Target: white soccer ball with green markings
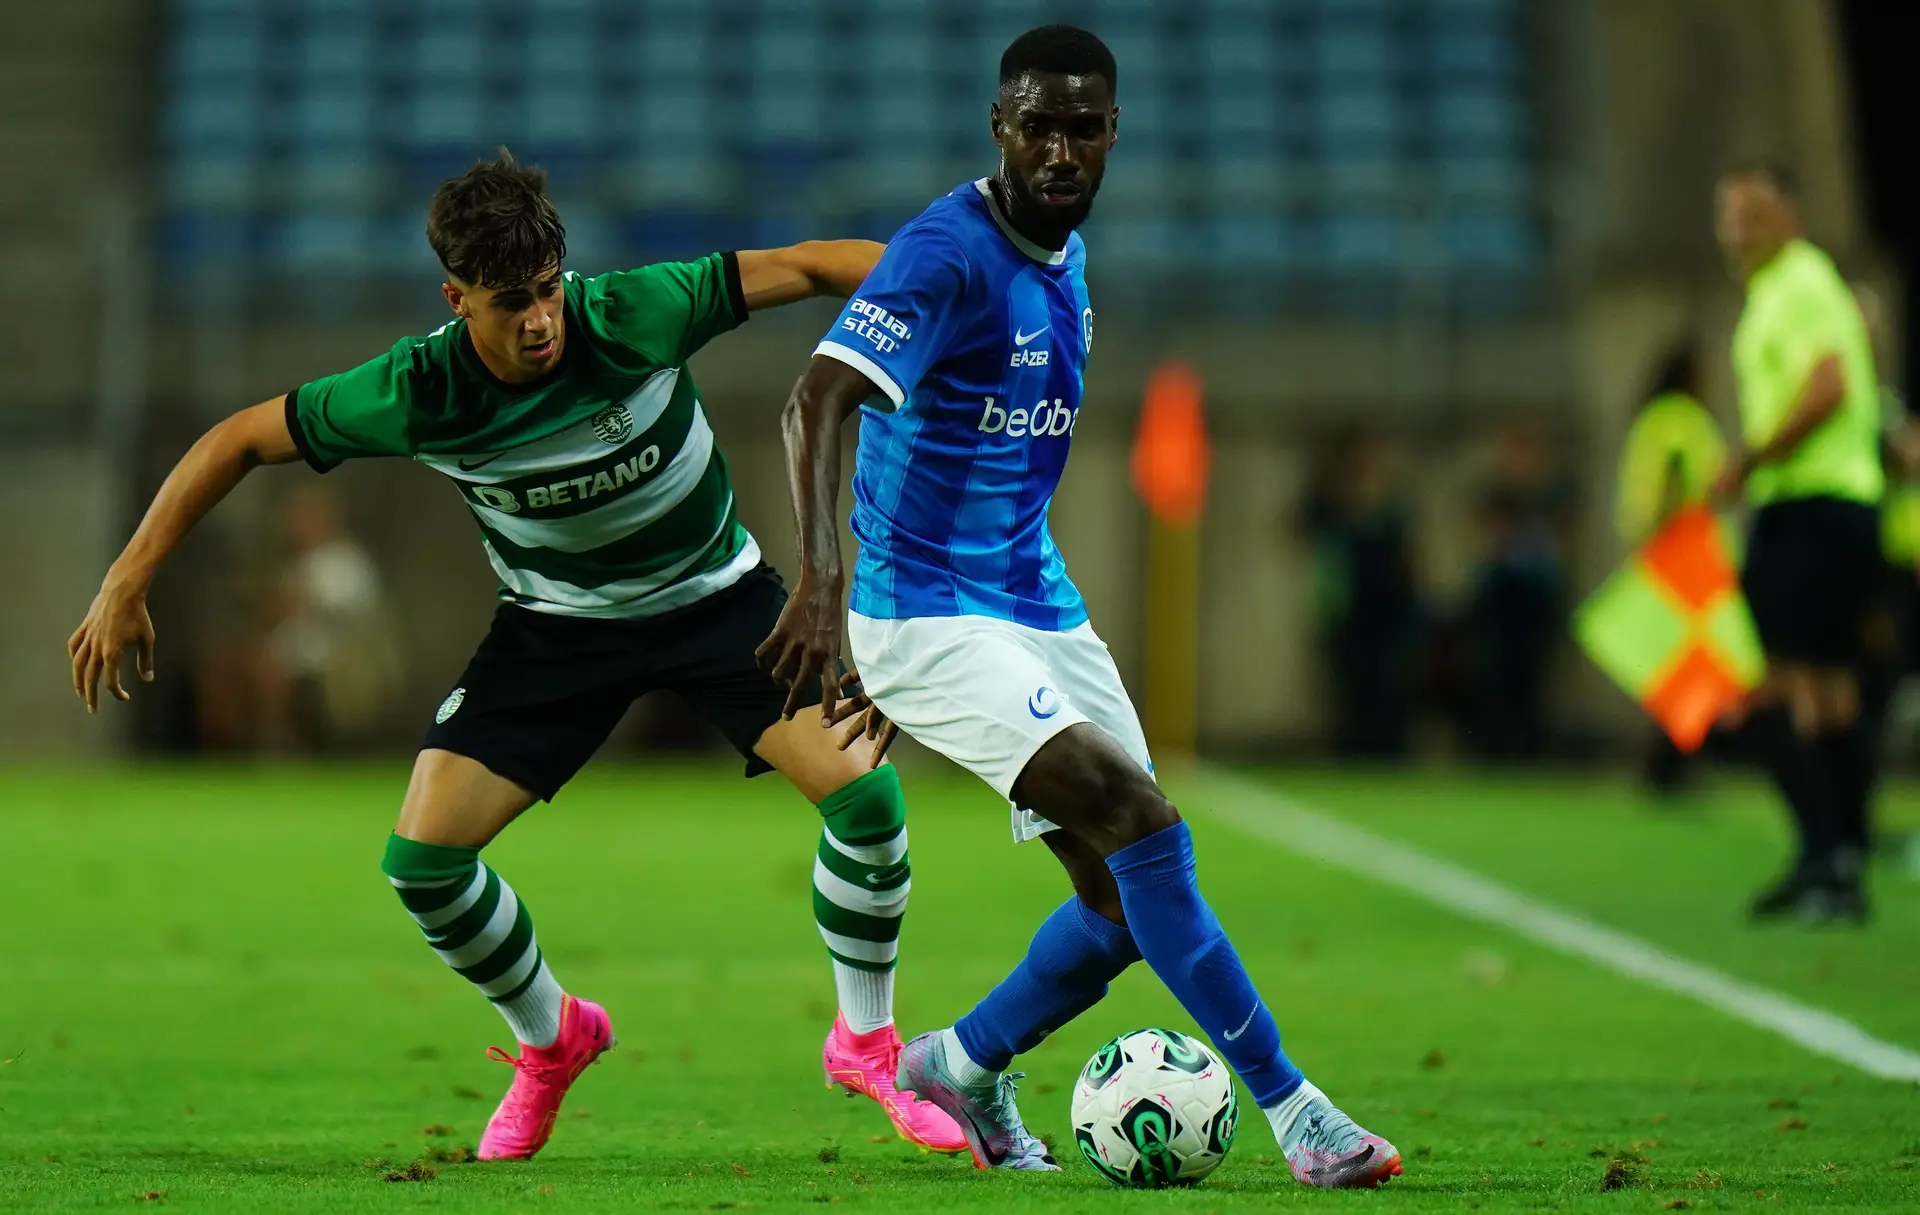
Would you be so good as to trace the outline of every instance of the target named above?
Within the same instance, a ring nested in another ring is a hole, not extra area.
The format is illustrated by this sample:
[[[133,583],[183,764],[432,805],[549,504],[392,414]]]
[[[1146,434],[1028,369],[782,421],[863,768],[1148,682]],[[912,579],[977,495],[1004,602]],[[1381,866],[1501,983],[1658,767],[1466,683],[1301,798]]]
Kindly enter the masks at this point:
[[[1218,1167],[1232,1145],[1239,1110],[1230,1070],[1206,1044],[1188,1035],[1165,1029],[1141,1029],[1117,1037],[1098,1050],[1078,1077],[1071,1105],[1074,1138],[1085,1159],[1113,1184],[1134,1189],[1195,1185]]]

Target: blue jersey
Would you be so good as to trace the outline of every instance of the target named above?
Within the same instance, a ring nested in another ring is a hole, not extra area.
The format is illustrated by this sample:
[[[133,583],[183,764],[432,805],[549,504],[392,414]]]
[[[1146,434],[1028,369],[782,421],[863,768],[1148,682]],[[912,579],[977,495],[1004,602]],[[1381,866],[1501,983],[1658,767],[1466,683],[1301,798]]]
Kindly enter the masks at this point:
[[[1007,223],[983,178],[943,196],[894,236],[881,259],[816,351],[861,370],[884,394],[861,409],[852,527],[860,542],[850,604],[854,613],[884,619],[980,614],[1054,632],[1078,627],[1088,616],[1046,525],[1050,501],[1066,462],[1082,394],[1084,365],[1091,346],[1093,317],[1083,276],[1084,244],[1074,234],[1063,251],[1046,250],[1021,236]]]

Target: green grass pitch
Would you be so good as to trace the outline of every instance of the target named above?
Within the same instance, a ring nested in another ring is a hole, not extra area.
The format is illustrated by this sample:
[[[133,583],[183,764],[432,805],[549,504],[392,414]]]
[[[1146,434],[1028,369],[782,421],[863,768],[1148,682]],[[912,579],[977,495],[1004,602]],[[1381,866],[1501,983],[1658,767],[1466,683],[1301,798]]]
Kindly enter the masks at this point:
[[[831,1013],[831,979],[807,910],[814,816],[777,780],[747,782],[715,763],[595,768],[553,806],[536,808],[488,854],[532,906],[545,949],[564,984],[609,1006],[621,1046],[579,1082],[548,1151],[527,1166],[459,1164],[509,1078],[482,1050],[506,1037],[497,1015],[429,954],[377,869],[405,769],[129,767],[84,774],[7,773],[0,843],[0,1209],[584,1211],[588,1210],[970,1212],[1236,1211],[1262,1209],[1566,1211],[1920,1210],[1920,1091],[1862,1075],[1718,1013],[1253,839],[1206,815],[1228,788],[1199,773],[1170,783],[1196,825],[1203,883],[1278,1016],[1289,1051],[1335,1099],[1403,1149],[1408,1173],[1377,1194],[1325,1194],[1293,1186],[1262,1119],[1244,1118],[1236,1150],[1210,1182],[1189,1192],[1121,1193],[1072,1155],[1065,1124],[1072,1076],[1099,1041],[1137,1025],[1192,1026],[1142,966],[1125,976],[1105,1003],[1025,1058],[1022,1103],[1031,1126],[1068,1148],[1060,1175],[989,1175],[891,1139],[876,1108],[823,1090],[817,1050]],[[1252,774],[1289,796],[1852,1020],[1882,1038],[1920,1048],[1920,885],[1889,867],[1878,872],[1879,919],[1859,933],[1747,929],[1738,907],[1784,851],[1775,815],[1761,790],[1728,780],[1686,811],[1653,812],[1608,779],[1359,775],[1312,770]],[[899,1012],[907,1033],[949,1022],[1006,971],[1065,887],[1044,849],[1009,845],[1004,807],[983,786],[940,767],[907,772],[915,879],[903,944]],[[1920,795],[1899,789],[1890,810],[1913,823]]]

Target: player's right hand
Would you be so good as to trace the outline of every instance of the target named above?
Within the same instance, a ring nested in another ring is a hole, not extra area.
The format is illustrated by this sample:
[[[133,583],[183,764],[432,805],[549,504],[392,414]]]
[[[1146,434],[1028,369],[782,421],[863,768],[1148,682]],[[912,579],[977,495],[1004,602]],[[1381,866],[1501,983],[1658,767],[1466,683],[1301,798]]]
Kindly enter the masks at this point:
[[[840,621],[843,609],[841,586],[803,574],[798,588],[785,605],[771,634],[754,652],[758,666],[789,692],[782,716],[791,721],[803,703],[811,680],[820,680],[822,725],[833,725],[839,698],[840,672]]]
[[[104,584],[68,644],[74,691],[85,703],[89,712],[97,712],[101,677],[114,698],[124,702],[132,699],[121,683],[121,658],[129,646],[135,650],[136,668],[141,682],[152,682],[155,635],[146,603],[145,589],[110,580]]]
[[[838,743],[838,750],[846,751],[863,738],[876,743],[870,757],[870,769],[878,769],[898,732],[898,728],[864,691],[857,673],[849,671],[840,682],[840,692],[846,697],[834,712],[830,724],[837,725],[850,719],[856,719],[851,727],[844,732]]]

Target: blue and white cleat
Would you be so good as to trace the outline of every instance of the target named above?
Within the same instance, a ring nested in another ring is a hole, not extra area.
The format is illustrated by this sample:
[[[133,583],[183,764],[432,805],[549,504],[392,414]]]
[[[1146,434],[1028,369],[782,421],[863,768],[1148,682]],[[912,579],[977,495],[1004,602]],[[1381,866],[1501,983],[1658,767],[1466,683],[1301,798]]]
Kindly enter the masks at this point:
[[[941,1030],[914,1037],[901,1051],[895,1083],[900,1090],[909,1090],[951,1116],[963,1133],[977,1169],[1011,1169],[1033,1171],[1056,1171],[1060,1169],[1044,1142],[1027,1131],[1016,1106],[1014,1081],[1021,1073],[997,1076],[989,1086],[965,1087],[946,1068]]]
[[[1297,1182],[1321,1188],[1375,1188],[1403,1171],[1401,1156],[1390,1142],[1363,1129],[1333,1104],[1317,1089],[1307,1084],[1300,1107],[1280,1139],[1281,1149]]]

